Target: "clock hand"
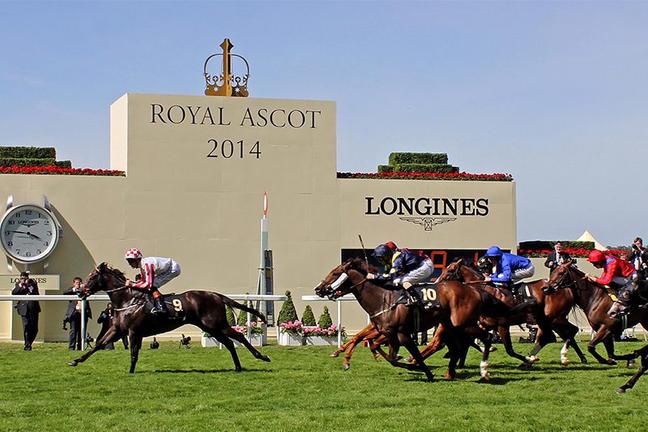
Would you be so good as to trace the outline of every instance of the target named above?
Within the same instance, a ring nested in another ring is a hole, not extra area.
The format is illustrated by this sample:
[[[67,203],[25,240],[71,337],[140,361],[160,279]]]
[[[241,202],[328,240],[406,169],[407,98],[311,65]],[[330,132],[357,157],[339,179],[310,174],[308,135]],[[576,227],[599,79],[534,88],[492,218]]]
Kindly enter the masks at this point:
[[[9,231],[11,232],[23,234],[32,235],[28,232],[26,232],[14,230],[13,231]]]

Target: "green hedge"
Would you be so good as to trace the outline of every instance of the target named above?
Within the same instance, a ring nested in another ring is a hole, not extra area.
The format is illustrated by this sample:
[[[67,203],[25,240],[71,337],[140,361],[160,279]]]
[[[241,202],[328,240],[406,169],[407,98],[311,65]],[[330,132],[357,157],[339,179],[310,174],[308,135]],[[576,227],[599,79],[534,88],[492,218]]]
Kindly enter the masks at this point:
[[[45,158],[56,159],[56,149],[52,147],[0,147],[0,158],[18,158],[41,159]]]
[[[394,167],[390,165],[379,165],[378,168],[378,173],[390,172],[394,172]]]
[[[67,160],[63,161],[57,161],[55,162],[55,166],[61,168],[72,168],[72,164],[70,160]]]
[[[421,153],[399,152],[394,152],[389,155],[389,165],[410,164],[448,164],[448,157],[447,153]]]
[[[448,164],[426,164],[410,163],[408,164],[397,164],[393,166],[394,172],[427,172],[446,173],[457,172],[460,170],[458,168]]]
[[[536,241],[530,241],[520,242],[518,248],[528,250],[548,250],[553,249],[554,245],[559,241],[562,244],[563,248],[586,249],[594,249],[595,247],[594,242],[584,241],[561,241],[563,240],[548,241],[534,240]]]
[[[56,163],[55,159],[51,158],[0,158],[0,166],[4,167],[17,166],[23,167],[28,166],[52,166]]]

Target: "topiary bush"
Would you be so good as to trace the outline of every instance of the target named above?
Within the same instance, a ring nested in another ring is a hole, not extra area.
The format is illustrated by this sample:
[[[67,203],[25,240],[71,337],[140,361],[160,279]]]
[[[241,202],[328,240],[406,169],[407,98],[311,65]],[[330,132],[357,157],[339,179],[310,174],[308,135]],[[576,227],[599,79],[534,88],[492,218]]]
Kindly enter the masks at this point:
[[[389,154],[389,165],[408,164],[448,164],[448,157],[447,153],[423,153],[401,152],[394,152]]]
[[[323,312],[319,318],[318,322],[318,326],[323,329],[325,329],[331,327],[333,323],[327,306],[324,306],[324,308]]]
[[[17,166],[21,167],[32,166],[55,166],[56,162],[54,158],[18,158],[0,157],[0,166],[4,167]]]
[[[298,320],[298,316],[292,299],[290,291],[286,291],[285,295],[287,296],[287,300],[283,304],[278,317],[277,323],[279,325],[283,323],[290,322]]]
[[[411,163],[407,164],[397,164],[393,166],[393,172],[421,172],[425,173],[430,172],[443,173],[447,173],[458,172],[460,168],[447,164],[426,164]]]
[[[56,159],[56,152],[55,148],[51,147],[27,147],[9,146],[7,147],[0,147],[0,158],[34,158],[38,159],[45,158]]]
[[[316,321],[312,310],[309,304],[305,308],[304,313],[302,319],[302,324],[305,326],[314,326],[316,325]]]

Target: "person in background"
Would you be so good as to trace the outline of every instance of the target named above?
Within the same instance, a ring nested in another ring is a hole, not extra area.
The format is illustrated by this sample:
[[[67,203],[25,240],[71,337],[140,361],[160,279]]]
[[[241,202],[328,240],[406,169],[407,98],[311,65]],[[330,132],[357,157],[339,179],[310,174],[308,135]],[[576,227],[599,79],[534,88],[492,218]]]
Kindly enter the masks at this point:
[[[556,242],[554,246],[554,250],[548,256],[544,264],[545,267],[549,268],[550,273],[561,264],[566,261],[571,259],[570,255],[562,250],[563,248],[561,242]]]
[[[636,237],[631,247],[631,252],[627,259],[634,267],[638,274],[641,279],[645,279],[648,275],[648,251],[643,245],[643,241],[641,237]]]
[[[113,315],[114,312],[112,303],[108,302],[106,309],[101,312],[96,322],[102,325],[101,329],[96,339],[98,341],[107,331],[112,325]],[[128,336],[124,335],[122,338],[122,342],[124,346],[124,350],[129,348],[128,341]],[[111,343],[106,344],[104,348],[106,350],[114,350],[114,342],[109,342]]]
[[[82,350],[82,339],[86,335],[82,335],[81,316],[81,309],[83,304],[85,307],[85,321],[83,326],[86,330],[88,319],[92,317],[91,310],[88,301],[84,299],[85,300],[72,300],[69,302],[64,321],[70,323],[69,336],[69,350]],[[67,295],[74,295],[78,297],[81,295],[83,287],[81,278],[77,276],[73,279],[72,286],[62,294]]]
[[[18,313],[22,318],[24,337],[24,350],[31,351],[33,342],[37,336],[38,330],[38,320],[41,309],[38,301],[24,301],[22,300],[17,302],[16,307]],[[30,278],[28,272],[22,272],[12,291],[12,295],[39,295],[38,287],[36,281]]]

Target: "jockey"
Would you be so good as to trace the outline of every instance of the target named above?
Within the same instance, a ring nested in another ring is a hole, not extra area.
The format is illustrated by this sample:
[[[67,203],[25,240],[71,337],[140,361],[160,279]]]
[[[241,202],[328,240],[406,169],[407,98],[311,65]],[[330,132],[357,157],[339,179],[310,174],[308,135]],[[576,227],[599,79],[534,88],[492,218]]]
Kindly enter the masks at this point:
[[[423,304],[415,291],[408,289],[414,284],[430,281],[434,268],[430,258],[420,254],[415,253],[407,249],[399,250],[393,242],[387,242],[376,247],[372,255],[382,264],[385,266],[386,273],[382,274],[376,274],[368,273],[367,279],[386,280],[390,281],[395,285],[402,285],[405,290],[416,304]]]
[[[148,290],[152,295],[154,302],[154,306],[150,313],[157,314],[168,314],[168,310],[160,292],[159,288],[180,274],[181,270],[179,264],[171,258],[151,257],[147,257],[143,258],[141,251],[135,248],[132,248],[126,251],[125,258],[132,268],[139,268],[140,272],[140,280],[136,282],[127,279],[125,285],[126,286],[142,290]]]
[[[585,274],[588,280],[603,286],[608,286],[616,291],[617,295],[614,303],[608,314],[611,316],[627,313],[630,306],[630,301],[637,288],[636,282],[638,278],[636,271],[633,265],[627,261],[612,255],[607,255],[603,252],[595,249],[590,252],[588,258],[588,262],[592,263],[596,268],[602,268],[603,272],[599,278],[595,277],[589,274]]]
[[[505,253],[497,246],[492,246],[486,252],[485,257],[493,267],[490,276],[486,271],[485,282],[492,282],[503,285],[509,289],[505,290],[500,288],[506,294],[504,297],[496,295],[496,298],[510,307],[514,307],[515,303],[510,300],[508,293],[512,284],[526,278],[533,276],[535,269],[532,263],[528,258],[509,253]],[[482,262],[481,268],[485,268]]]

